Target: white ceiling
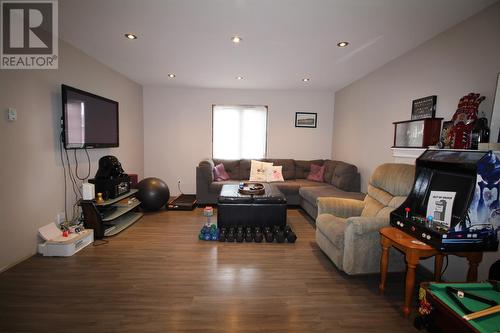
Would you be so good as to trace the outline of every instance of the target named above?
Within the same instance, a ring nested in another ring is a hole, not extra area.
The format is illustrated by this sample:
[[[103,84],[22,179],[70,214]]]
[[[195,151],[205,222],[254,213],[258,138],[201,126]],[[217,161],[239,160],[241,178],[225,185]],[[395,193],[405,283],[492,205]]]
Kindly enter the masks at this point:
[[[248,89],[287,89],[338,90],[495,2],[497,0],[142,0],[60,0],[60,38],[142,85],[160,84],[179,87],[243,88]],[[244,41],[236,46],[229,39],[234,35],[241,35]],[[123,37],[126,32],[136,33],[140,38],[132,41]],[[345,40],[351,43],[348,48],[337,48],[336,43]],[[168,72],[178,76],[174,80],[167,77]],[[311,81],[307,83],[300,81],[304,77],[310,77]],[[240,74],[245,80],[235,80]]]

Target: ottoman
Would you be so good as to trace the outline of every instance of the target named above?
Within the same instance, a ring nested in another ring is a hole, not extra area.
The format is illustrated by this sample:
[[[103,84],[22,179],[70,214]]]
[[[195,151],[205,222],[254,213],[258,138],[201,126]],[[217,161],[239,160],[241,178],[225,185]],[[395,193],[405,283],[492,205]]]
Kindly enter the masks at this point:
[[[257,195],[249,195],[239,193],[237,184],[227,184],[222,187],[219,197],[218,196],[217,223],[219,228],[239,225],[248,226],[258,226],[263,227],[276,225],[282,227],[286,226],[286,197],[272,184],[264,183],[265,194]]]

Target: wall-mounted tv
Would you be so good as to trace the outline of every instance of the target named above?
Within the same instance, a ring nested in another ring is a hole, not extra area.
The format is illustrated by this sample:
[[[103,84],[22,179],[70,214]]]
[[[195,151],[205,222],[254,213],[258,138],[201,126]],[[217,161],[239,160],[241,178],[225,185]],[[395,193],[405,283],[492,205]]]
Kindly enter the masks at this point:
[[[61,85],[63,114],[62,118],[63,136],[64,144],[66,149],[85,148],[94,148],[119,147],[119,103],[115,101],[81,90],[65,85]]]

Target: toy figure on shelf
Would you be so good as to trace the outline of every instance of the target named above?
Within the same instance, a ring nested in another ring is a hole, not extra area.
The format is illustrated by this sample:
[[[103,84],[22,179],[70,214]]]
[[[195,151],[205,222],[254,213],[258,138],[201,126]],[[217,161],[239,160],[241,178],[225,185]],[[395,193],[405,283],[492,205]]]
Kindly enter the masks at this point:
[[[467,95],[462,97],[459,102],[458,107],[452,119],[453,125],[448,135],[449,140],[452,148],[457,149],[469,149],[471,146],[471,136],[475,121],[478,115],[478,105],[486,98],[480,94],[470,93]]]

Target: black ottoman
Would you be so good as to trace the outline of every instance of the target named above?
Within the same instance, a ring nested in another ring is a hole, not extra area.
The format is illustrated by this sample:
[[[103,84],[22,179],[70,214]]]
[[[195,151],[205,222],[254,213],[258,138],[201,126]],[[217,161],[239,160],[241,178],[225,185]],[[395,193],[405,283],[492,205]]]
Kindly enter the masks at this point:
[[[258,226],[263,227],[276,225],[282,227],[286,226],[286,198],[274,185],[270,184],[264,183],[265,193],[261,195],[252,195],[240,194],[238,190],[238,185],[234,184],[223,185],[218,199],[217,222],[219,228],[239,225],[250,226]]]

